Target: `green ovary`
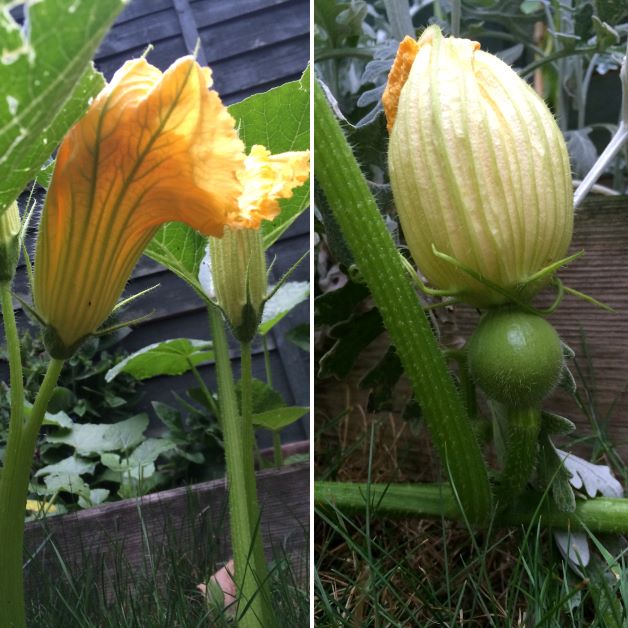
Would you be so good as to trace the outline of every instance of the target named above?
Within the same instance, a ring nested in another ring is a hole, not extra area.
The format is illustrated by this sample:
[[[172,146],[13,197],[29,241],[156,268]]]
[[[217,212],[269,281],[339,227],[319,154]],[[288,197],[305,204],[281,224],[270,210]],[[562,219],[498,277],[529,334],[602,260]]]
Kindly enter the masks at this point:
[[[468,362],[471,375],[480,388],[491,398],[512,407],[526,407],[537,406],[554,388],[558,382],[562,369],[563,357],[559,336],[549,322],[537,315],[522,311],[512,306],[505,306],[490,311],[485,314],[468,343]]]

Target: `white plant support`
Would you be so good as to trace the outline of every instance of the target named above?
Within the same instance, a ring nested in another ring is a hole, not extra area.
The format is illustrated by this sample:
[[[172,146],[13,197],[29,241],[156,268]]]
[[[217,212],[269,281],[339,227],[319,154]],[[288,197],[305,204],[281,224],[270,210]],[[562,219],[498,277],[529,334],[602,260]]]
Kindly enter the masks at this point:
[[[620,76],[622,84],[622,111],[621,120],[616,132],[607,146],[597,160],[592,168],[577,188],[574,194],[574,208],[577,209],[591,190],[598,179],[607,166],[615,157],[628,139],[628,70],[627,66],[628,52],[627,48],[627,54],[624,58],[620,72]]]

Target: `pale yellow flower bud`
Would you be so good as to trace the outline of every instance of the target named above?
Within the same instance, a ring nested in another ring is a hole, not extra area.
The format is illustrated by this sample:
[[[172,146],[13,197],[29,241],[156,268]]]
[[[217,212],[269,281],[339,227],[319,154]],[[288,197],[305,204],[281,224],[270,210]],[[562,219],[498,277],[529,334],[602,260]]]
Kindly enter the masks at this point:
[[[0,282],[10,282],[14,276],[19,257],[21,222],[17,202],[13,202],[0,216]]]
[[[528,278],[565,255],[571,239],[573,224],[572,182],[569,160],[563,136],[546,104],[513,70],[494,55],[481,51],[477,42],[443,36],[438,27],[432,25],[417,42],[408,38],[401,43],[383,99],[390,132],[389,163],[391,183],[405,239],[420,270],[434,287],[456,293],[461,300],[482,308],[501,304],[508,299],[435,255],[433,248],[452,257],[490,281],[529,300],[540,287],[537,282],[522,289]]]
[[[267,270],[262,235],[258,229],[233,229],[226,226],[222,239],[210,238],[211,271],[216,300],[223,311],[235,335],[239,340],[249,342],[255,334],[262,314],[264,301],[267,294]]]

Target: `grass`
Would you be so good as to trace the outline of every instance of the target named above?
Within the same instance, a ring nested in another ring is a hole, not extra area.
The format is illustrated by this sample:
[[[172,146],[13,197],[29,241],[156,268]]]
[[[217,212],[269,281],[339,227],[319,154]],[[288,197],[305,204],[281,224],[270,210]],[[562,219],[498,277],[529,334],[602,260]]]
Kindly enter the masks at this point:
[[[180,628],[234,626],[230,613],[210,602],[197,588],[224,564],[224,547],[220,547],[218,528],[212,529],[211,534],[201,526],[193,527],[192,540],[182,541],[182,535],[165,520],[165,542],[154,542],[148,531],[149,526],[139,510],[142,526],[145,531],[142,544],[143,565],[131,565],[122,547],[114,542],[102,553],[96,554],[87,547],[76,564],[68,565],[52,540],[48,538],[46,551],[54,554],[52,564],[43,562],[37,554],[27,565],[27,602],[29,626],[41,628]],[[308,626],[309,620],[309,595],[306,587],[308,558],[305,554],[309,545],[306,541],[303,556],[291,554],[285,547],[273,548],[274,561],[270,564],[274,604],[281,622],[278,627]],[[305,533],[300,527],[297,533]]]
[[[351,627],[418,626],[575,627],[618,628],[628,625],[628,564],[625,538],[588,536],[592,561],[578,573],[571,569],[554,544],[551,532],[537,527],[477,530],[444,520],[393,518],[377,512],[377,504],[372,504],[362,516],[346,515],[331,504],[316,510],[315,545],[315,626]],[[443,480],[442,473],[421,448],[429,449],[428,439],[411,435],[409,427],[388,414],[366,415],[361,400],[346,396],[348,411],[329,417],[317,417],[316,452],[316,477],[321,479],[390,482]],[[583,440],[603,463],[610,463],[620,479],[625,480],[627,470],[606,429],[610,414],[600,412],[596,405],[595,382],[585,374],[592,372],[588,367],[576,367],[581,381],[577,401],[591,425],[591,435]]]

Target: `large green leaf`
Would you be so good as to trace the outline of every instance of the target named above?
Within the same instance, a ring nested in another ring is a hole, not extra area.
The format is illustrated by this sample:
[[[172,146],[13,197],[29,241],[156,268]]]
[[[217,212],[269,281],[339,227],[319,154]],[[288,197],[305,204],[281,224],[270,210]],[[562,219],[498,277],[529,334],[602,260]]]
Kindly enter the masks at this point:
[[[230,106],[229,110],[238,122],[239,132],[248,149],[255,144],[263,144],[274,153],[309,149],[309,71],[305,71],[301,80],[288,83],[264,93],[252,96],[239,103]],[[169,223],[160,229],[145,251],[146,255],[170,269],[190,285],[203,298],[207,298],[198,279],[198,272],[206,251],[207,239],[186,225],[179,223]],[[263,226],[264,244],[266,248],[273,244],[307,206],[309,199],[309,184],[296,189],[292,198],[281,200],[282,212],[273,222],[265,221]]]
[[[299,81],[290,82],[261,94],[257,94],[231,106],[229,110],[238,122],[239,133],[248,150],[255,144],[263,144],[273,153],[308,150],[310,145],[310,112],[309,108],[310,96],[309,81],[310,74],[308,68]],[[309,185],[306,184],[295,190],[292,198],[280,201],[281,213],[272,221],[265,221],[262,227],[265,248],[271,246],[305,209],[309,202]]]
[[[274,431],[279,431],[283,428],[295,422],[309,411],[308,407],[291,406],[289,407],[284,407],[252,415],[252,422],[254,426],[268,429]]]
[[[184,223],[172,222],[162,226],[143,253],[169,269],[186,282],[205,300],[206,296],[198,278],[200,265],[205,255],[208,239]]]
[[[265,304],[261,323],[259,327],[259,333],[263,335],[267,333],[293,309],[297,305],[307,299],[309,295],[309,282],[296,281],[298,282],[287,282],[281,286],[275,293]]]
[[[101,454],[101,460],[102,464],[116,473],[127,474],[132,478],[138,479],[148,478],[152,476],[156,471],[154,463],[161,454],[177,446],[172,440],[164,438],[148,438],[139,445],[131,454],[128,458],[122,457],[114,453],[105,453]]]
[[[263,381],[253,378],[251,382],[252,410],[252,414],[260,414],[270,410],[274,410],[285,406],[285,403],[280,393]],[[241,381],[236,382],[236,391],[238,398],[239,403],[241,399],[242,386]]]
[[[91,460],[72,455],[54,464],[51,464],[41,468],[35,473],[35,477],[39,477],[53,474],[58,475],[66,474],[75,475],[93,474],[95,470],[96,464]]]
[[[148,426],[149,420],[147,414],[138,414],[126,420],[113,424],[74,424],[70,431],[48,436],[48,443],[69,445],[75,449],[78,455],[89,456],[106,452],[117,451],[128,451],[139,444],[143,439],[143,434]]]
[[[106,381],[110,382],[121,372],[129,374],[136,379],[140,380],[161,375],[179,375],[191,370],[195,366],[203,362],[213,359],[212,342],[185,338],[179,338],[152,344],[128,356],[108,371],[105,377]]]
[[[18,196],[28,181],[34,178],[68,129],[84,111],[89,97],[97,93],[102,86],[102,78],[91,68],[91,59],[101,40],[125,2],[121,0],[101,0],[94,2],[83,0],[42,0],[24,3],[28,29],[20,29],[7,10],[0,11],[0,83],[2,90],[0,101],[0,214]]]

